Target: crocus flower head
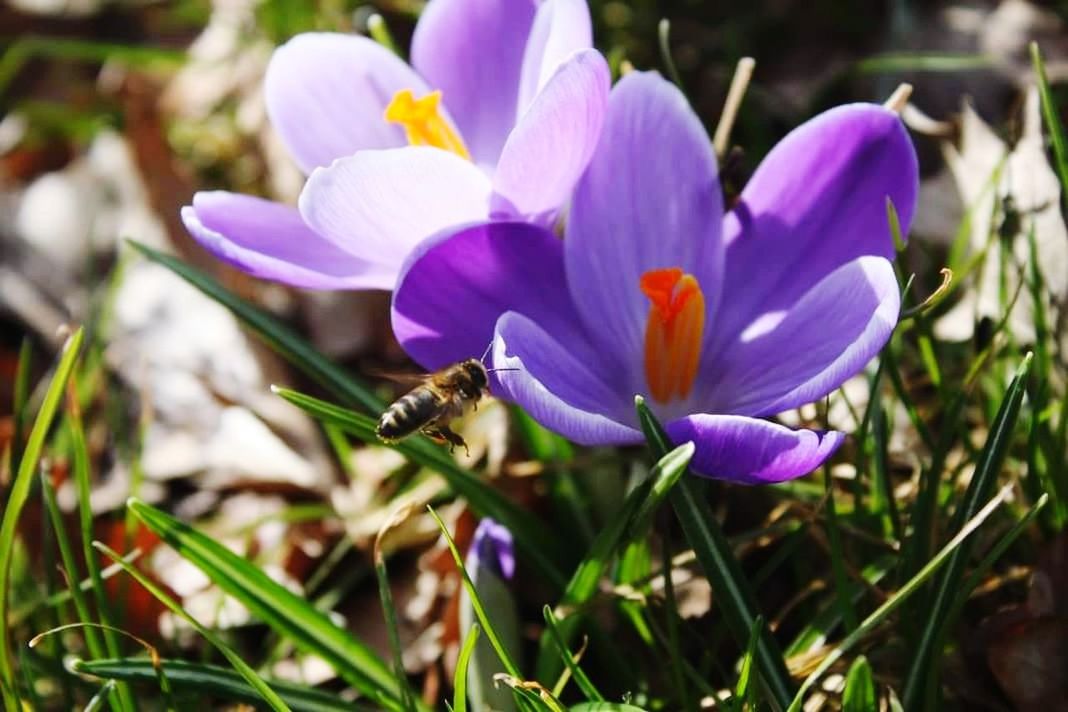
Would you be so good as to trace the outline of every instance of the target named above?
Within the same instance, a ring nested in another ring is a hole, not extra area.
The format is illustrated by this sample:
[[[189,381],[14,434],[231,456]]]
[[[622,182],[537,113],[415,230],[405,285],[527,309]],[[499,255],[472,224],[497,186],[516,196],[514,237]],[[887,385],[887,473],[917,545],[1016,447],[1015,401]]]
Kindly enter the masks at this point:
[[[218,191],[197,193],[181,214],[189,232],[215,255],[254,275],[313,289],[393,288],[401,262],[416,243],[442,229],[476,220],[509,219],[551,224],[590,159],[602,125],[610,81],[607,63],[591,46],[591,22],[585,0],[430,0],[417,25],[411,49],[412,67],[369,38],[329,33],[302,33],[275,51],[266,74],[265,95],[270,120],[299,166],[310,175],[297,209],[255,197]]]
[[[819,115],[787,136],[760,165],[733,209],[724,213],[714,154],[702,126],[679,91],[654,73],[631,73],[613,89],[599,145],[575,192],[563,241],[540,226],[515,222],[485,222],[446,232],[422,244],[409,258],[394,294],[393,325],[400,342],[415,359],[430,369],[480,352],[492,338],[494,367],[516,369],[494,373],[492,391],[521,405],[540,423],[582,444],[640,443],[633,396],[642,393],[675,442],[695,442],[694,469],[706,475],[744,483],[774,482],[806,474],[823,462],[842,443],[842,433],[792,430],[762,418],[823,397],[864,366],[889,338],[899,314],[899,291],[891,264],[894,248],[886,217],[886,199],[891,198],[906,230],[914,210],[918,180],[915,152],[896,114],[876,104],[846,105]]]
[[[473,577],[476,571],[489,570],[503,580],[510,580],[515,574],[515,560],[512,534],[506,527],[487,517],[480,520],[473,537],[471,545],[465,560],[465,566]]]

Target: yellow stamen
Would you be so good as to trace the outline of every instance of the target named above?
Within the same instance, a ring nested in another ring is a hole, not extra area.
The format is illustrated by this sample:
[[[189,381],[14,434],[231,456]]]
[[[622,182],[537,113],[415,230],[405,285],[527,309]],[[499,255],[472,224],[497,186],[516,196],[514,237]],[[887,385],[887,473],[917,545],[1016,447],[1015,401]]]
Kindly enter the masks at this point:
[[[646,271],[640,278],[640,289],[650,300],[651,304],[645,332],[645,372],[651,395],[657,402],[666,403],[675,398],[684,399],[689,395],[697,374],[702,344],[705,313],[705,301],[703,293],[695,277],[684,273],[679,267]]]
[[[465,159],[470,160],[470,155],[458,133],[442,115],[440,109],[442,95],[440,91],[435,91],[417,100],[410,89],[405,89],[396,93],[383,114],[386,121],[401,124],[405,129],[409,144],[416,146],[433,146],[456,154]]]

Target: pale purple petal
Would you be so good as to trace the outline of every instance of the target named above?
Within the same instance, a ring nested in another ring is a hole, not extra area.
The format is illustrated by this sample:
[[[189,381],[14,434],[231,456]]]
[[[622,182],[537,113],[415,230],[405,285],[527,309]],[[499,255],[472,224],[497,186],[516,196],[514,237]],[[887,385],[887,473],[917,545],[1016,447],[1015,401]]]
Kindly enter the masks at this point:
[[[534,220],[550,226],[559,209],[568,199],[594,151],[603,125],[610,84],[609,67],[597,50],[586,50],[575,54],[559,68],[513,130],[502,152],[494,177],[494,213]]]
[[[484,567],[508,581],[514,576],[515,564],[513,537],[508,529],[491,518],[486,517],[481,519],[475,531],[465,563],[466,568],[472,573],[472,577],[477,579],[476,570]]]
[[[633,421],[631,396],[625,395],[604,380],[612,376],[610,359],[599,360],[599,355],[573,338],[562,341],[549,334],[533,320],[515,312],[508,312],[498,321],[494,344],[494,368],[517,370],[499,371],[500,395],[520,405],[535,420],[545,427],[583,445],[631,444],[643,441],[640,431],[619,421]]]
[[[380,151],[362,151],[353,156],[335,161],[330,167],[317,169],[309,178],[299,200],[300,211],[309,226],[351,254],[398,268],[416,244],[444,229],[486,218],[491,187],[484,174],[470,162],[443,150],[423,146]]]
[[[519,310],[568,335],[580,331],[566,290],[561,241],[546,230],[526,223],[491,222],[446,231],[424,242],[411,254],[402,271],[394,294],[392,312],[394,334],[410,356],[425,368],[435,369],[462,359],[481,356],[490,344],[498,318],[506,311]]]
[[[882,257],[862,257],[840,267],[815,286],[782,316],[777,325],[763,328],[759,322],[744,331],[740,339],[724,349],[719,358],[703,364],[701,386],[717,411],[759,416],[777,413],[823,397],[861,369],[886,343],[896,325],[900,306],[899,287],[891,263]]]
[[[442,91],[444,103],[457,125],[474,160],[482,166],[493,166],[516,119],[517,96],[524,51],[535,13],[533,0],[432,0],[423,11],[412,39],[411,56],[412,64],[433,87]]]
[[[592,25],[586,0],[544,0],[538,9],[524,54],[519,92],[518,109],[520,113],[524,112],[554,73],[559,65],[575,52],[592,47]]]
[[[666,429],[671,440],[678,445],[692,440],[697,448],[689,466],[698,474],[741,484],[768,484],[796,478],[812,472],[834,453],[844,440],[844,435],[836,431],[822,433],[809,430],[793,430],[769,421],[734,415],[696,414],[667,424]]]
[[[410,89],[420,97],[430,91],[426,84],[408,65],[387,49],[365,37],[331,33],[305,33],[294,37],[275,51],[266,73],[264,90],[267,109],[272,125],[278,131],[296,162],[306,173],[359,150],[399,147],[407,144],[403,128],[384,119],[385,108],[399,90]]]
[[[610,95],[607,117],[598,146],[589,167],[577,187],[570,212],[565,247],[569,288],[593,342],[610,344],[626,358],[631,394],[646,390],[641,360],[649,302],[638,286],[643,272],[676,266],[696,276],[711,312],[708,322],[713,322],[718,308],[723,265],[721,237],[722,200],[713,150],[703,127],[679,90],[655,73],[632,73],[620,80]]]
[[[181,215],[186,228],[199,243],[219,258],[252,275],[307,289],[390,289],[395,281],[395,270],[357,258],[324,239],[307,226],[295,208],[252,196],[216,191],[195,193],[192,206],[182,207]]]
[[[729,305],[716,330],[728,340],[762,313],[787,308],[834,269],[864,254],[893,258],[894,246],[887,219],[886,201],[889,196],[897,210],[906,233],[913,215],[918,188],[917,156],[907,133],[897,114],[875,104],[852,104],[826,111],[793,131],[772,150],[744,189],[740,202],[725,221],[727,256],[724,298]]]

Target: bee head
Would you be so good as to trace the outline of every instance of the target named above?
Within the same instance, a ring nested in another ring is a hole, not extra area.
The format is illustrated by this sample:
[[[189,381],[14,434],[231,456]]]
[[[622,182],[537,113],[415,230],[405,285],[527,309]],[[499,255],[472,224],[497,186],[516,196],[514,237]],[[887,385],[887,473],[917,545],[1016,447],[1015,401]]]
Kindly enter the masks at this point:
[[[472,396],[484,390],[488,387],[488,375],[485,367],[478,359],[468,359],[461,364],[462,369],[469,379],[472,386],[476,389],[476,393],[468,394]]]

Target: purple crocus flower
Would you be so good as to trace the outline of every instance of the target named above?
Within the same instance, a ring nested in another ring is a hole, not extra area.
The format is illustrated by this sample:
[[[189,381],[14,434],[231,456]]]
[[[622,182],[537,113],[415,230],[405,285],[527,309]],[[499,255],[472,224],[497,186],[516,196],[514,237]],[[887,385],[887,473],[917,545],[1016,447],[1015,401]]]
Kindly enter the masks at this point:
[[[776,482],[806,474],[822,463],[843,441],[843,433],[792,430],[763,418],[823,397],[864,366],[887,341],[899,317],[899,290],[891,264],[894,248],[886,217],[886,199],[892,199],[906,230],[914,210],[918,180],[916,155],[897,114],[875,104],[855,104],[835,108],[805,123],[776,146],[754,174],[734,208],[724,213],[714,154],[702,126],[679,91],[655,73],[631,73],[612,90],[600,143],[574,194],[564,241],[535,224],[484,222],[449,231],[423,243],[406,262],[393,301],[393,329],[408,353],[429,369],[479,353],[493,340],[493,366],[518,370],[494,373],[494,392],[523,406],[539,423],[585,445],[642,442],[633,405],[634,394],[643,394],[675,443],[695,442],[694,469],[702,474],[742,483]]]
[[[265,97],[270,120],[300,167],[310,175],[296,208],[251,196],[218,191],[197,193],[181,216],[191,234],[215,255],[253,275],[311,289],[392,289],[404,258],[418,241],[450,226],[490,218],[551,223],[592,155],[603,121],[610,80],[607,63],[591,46],[591,23],[585,0],[430,0],[416,28],[411,49],[412,67],[369,38],[329,33],[302,33],[275,51],[266,74]]]
[[[480,520],[473,537],[472,542],[465,560],[465,566],[474,578],[476,571],[491,571],[502,580],[511,580],[515,572],[515,560],[512,534],[506,527],[487,517]]]

